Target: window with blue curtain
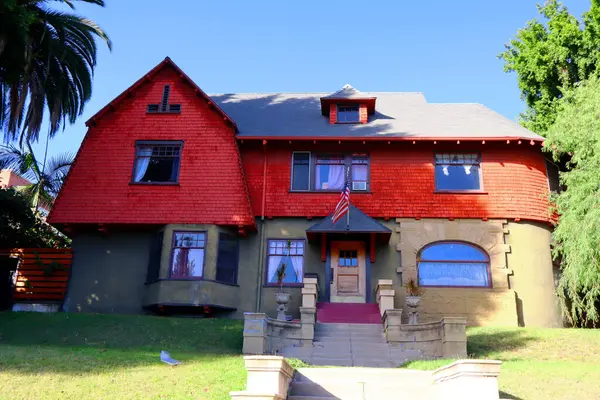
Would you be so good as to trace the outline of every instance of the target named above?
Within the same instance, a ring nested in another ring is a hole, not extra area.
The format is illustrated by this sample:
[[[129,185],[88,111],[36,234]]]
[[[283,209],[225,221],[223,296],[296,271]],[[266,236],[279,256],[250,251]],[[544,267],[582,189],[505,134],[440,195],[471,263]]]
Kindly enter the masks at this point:
[[[418,259],[418,277],[420,286],[457,287],[491,287],[489,257],[486,252],[471,244],[460,242],[438,242],[427,245],[420,251]]]

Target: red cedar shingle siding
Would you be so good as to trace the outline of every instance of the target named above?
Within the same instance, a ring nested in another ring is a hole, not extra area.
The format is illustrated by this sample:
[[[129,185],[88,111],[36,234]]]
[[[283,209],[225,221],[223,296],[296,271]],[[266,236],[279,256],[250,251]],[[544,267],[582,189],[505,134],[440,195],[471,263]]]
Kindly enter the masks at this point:
[[[363,125],[364,124],[368,122],[368,114],[367,105],[365,104],[360,104],[359,110],[360,114],[359,113],[360,121]]]
[[[549,222],[547,197],[548,185],[544,160],[538,146],[521,145],[489,144],[467,149],[465,145],[452,145],[445,149],[442,145],[401,145],[397,144],[361,145],[358,150],[355,145],[318,143],[304,147],[299,145],[277,144],[270,142],[268,146],[268,163],[265,217],[324,216],[332,212],[339,197],[339,193],[290,193],[290,159],[292,150],[318,150],[323,152],[358,151],[369,152],[371,157],[371,194],[351,194],[351,202],[372,217],[441,218],[516,218]],[[474,151],[482,151],[483,190],[487,194],[434,194],[434,172],[433,157],[434,151]],[[261,215],[263,180],[262,181],[263,156],[262,146],[245,143],[240,146],[253,207],[254,214]]]
[[[336,104],[330,104],[329,113],[329,123],[332,124],[336,124],[337,122],[337,108]]]
[[[75,163],[49,218],[53,224],[77,223],[137,223],[141,224],[200,223],[245,226],[254,226],[254,218],[252,214],[239,153],[234,136],[234,128],[213,108],[172,68],[167,63],[153,78],[135,89],[133,95],[119,102],[112,111],[101,116],[90,128],[82,144]],[[178,185],[131,185],[136,140],[184,140]],[[165,83],[171,85],[170,104],[181,104],[181,114],[146,114],[147,104],[160,102]]]

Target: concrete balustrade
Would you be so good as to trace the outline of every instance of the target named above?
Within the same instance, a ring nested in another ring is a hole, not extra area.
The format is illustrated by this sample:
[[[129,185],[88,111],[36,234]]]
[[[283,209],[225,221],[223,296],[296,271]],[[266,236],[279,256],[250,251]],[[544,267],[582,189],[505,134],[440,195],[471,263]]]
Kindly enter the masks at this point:
[[[230,392],[231,400],[238,400],[249,399],[258,400],[282,400],[286,399],[289,387],[293,377],[294,370],[283,357],[277,356],[245,356],[244,360],[247,373],[247,386],[245,391]]]
[[[243,353],[259,355],[264,354],[275,354],[279,353],[281,349],[287,346],[312,346],[314,338],[314,334],[316,319],[316,304],[318,293],[318,279],[305,277],[302,292],[302,305],[300,309],[301,318],[300,322],[294,321],[289,322],[270,318],[264,313],[244,313]]]
[[[485,400],[499,400],[498,381],[498,377],[500,373],[501,361],[491,360],[460,360],[440,368],[433,372],[432,376],[435,384],[438,387],[439,399]]]

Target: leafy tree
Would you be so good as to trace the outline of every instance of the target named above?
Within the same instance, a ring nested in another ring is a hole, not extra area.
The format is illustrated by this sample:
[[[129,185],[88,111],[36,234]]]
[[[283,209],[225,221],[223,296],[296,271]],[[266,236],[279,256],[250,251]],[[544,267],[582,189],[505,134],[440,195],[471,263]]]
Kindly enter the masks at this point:
[[[553,234],[554,244],[554,254],[561,262],[562,275],[559,281],[558,292],[564,310],[573,323],[579,324],[599,321],[598,304],[600,295],[600,79],[592,78],[565,92],[564,98],[557,102],[557,113],[555,123],[547,130],[546,148],[553,152],[555,159],[567,155],[570,160],[566,165],[567,171],[560,174],[561,185],[566,186],[566,190],[553,196],[553,202],[559,217],[559,223]]]
[[[4,146],[0,146],[0,169],[11,169],[17,172],[24,178],[33,183],[21,188],[22,193],[25,198],[36,213],[40,206],[50,210],[56,197],[73,162],[73,156],[70,152],[58,155],[45,162],[40,163],[34,153],[29,142],[26,142],[27,150],[22,150],[12,145]]]
[[[0,248],[37,247],[43,247],[62,248],[70,246],[70,239],[61,234],[55,229],[44,221],[39,215],[34,214],[28,202],[22,194],[12,189],[0,189]]]
[[[504,61],[505,72],[515,72],[518,77],[518,84],[522,98],[527,106],[525,113],[521,114],[522,124],[529,129],[540,134],[544,134],[556,118],[557,100],[563,96],[564,92],[579,82],[593,76],[598,76],[600,67],[600,0],[591,0],[591,9],[583,15],[581,21],[567,11],[569,10],[556,0],[547,0],[544,5],[538,5],[539,12],[545,21],[533,20],[528,22],[525,28],[519,30],[515,38],[505,45],[506,49],[499,57]]]
[[[51,137],[68,122],[72,124],[83,111],[85,103],[90,99],[92,91],[92,77],[96,64],[97,52],[96,39],[100,38],[111,48],[111,43],[105,32],[92,21],[85,18],[51,9],[47,4],[53,1],[63,3],[73,8],[76,1],[84,2],[104,6],[104,0],[0,0],[0,125],[3,129],[5,142],[19,139],[21,145],[26,141],[37,142],[47,108],[49,119],[49,136]]]

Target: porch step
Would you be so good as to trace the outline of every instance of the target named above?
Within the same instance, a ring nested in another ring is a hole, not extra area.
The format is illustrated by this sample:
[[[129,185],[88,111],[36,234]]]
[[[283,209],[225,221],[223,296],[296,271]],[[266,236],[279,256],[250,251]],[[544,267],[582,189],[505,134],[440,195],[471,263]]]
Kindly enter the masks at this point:
[[[405,350],[387,343],[383,331],[381,324],[331,324],[317,323],[315,327],[315,334],[313,346],[294,347],[290,346],[283,349],[280,354],[285,357],[299,359],[312,365],[321,366],[346,366],[384,368],[394,368],[408,361],[422,358],[421,352],[416,350]]]
[[[378,306],[377,304],[367,303],[321,303],[317,303],[317,321],[324,323],[368,324],[381,324],[381,318]]]

